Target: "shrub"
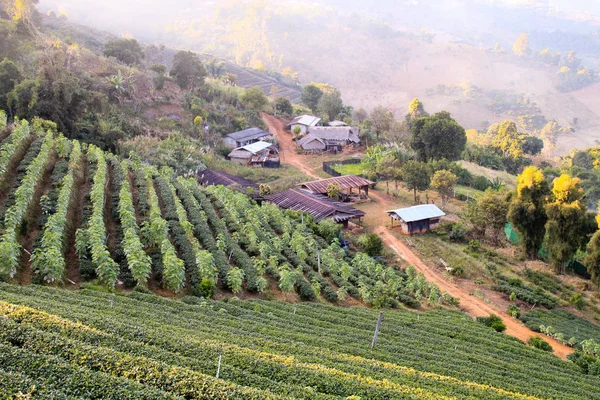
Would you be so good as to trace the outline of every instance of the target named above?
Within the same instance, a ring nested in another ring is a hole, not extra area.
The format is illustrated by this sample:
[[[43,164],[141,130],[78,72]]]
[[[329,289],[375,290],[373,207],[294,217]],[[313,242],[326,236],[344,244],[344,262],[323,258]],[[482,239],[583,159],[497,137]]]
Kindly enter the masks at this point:
[[[490,327],[498,332],[502,332],[506,330],[506,326],[503,322],[501,318],[496,315],[492,314],[488,317],[478,317],[476,318],[477,322],[479,322],[489,327]]]
[[[453,224],[451,232],[450,232],[448,237],[450,241],[457,242],[464,242],[466,239],[466,232],[462,227],[457,224]]]
[[[519,318],[521,314],[519,307],[513,304],[510,304],[507,309],[507,313],[513,317],[514,318]]]
[[[200,283],[197,288],[197,292],[200,296],[205,298],[208,299],[212,298],[214,296],[216,292],[216,287],[214,283],[214,282],[209,279],[205,278]]]
[[[374,233],[366,234],[360,236],[358,242],[360,246],[363,250],[366,253],[370,256],[376,256],[381,254],[383,250],[383,240],[379,236]]]
[[[547,342],[540,337],[538,336],[534,336],[530,338],[529,339],[527,343],[531,346],[538,349],[548,352],[552,352],[553,350],[552,346]]]

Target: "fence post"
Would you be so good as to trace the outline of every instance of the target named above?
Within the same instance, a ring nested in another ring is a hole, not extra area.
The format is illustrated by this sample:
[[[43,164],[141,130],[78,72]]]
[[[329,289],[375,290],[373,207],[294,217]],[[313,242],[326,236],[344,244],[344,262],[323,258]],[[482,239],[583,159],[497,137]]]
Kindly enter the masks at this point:
[[[371,348],[372,350],[376,345],[377,340],[381,324],[383,316],[383,311],[380,311],[374,335],[372,343]]]

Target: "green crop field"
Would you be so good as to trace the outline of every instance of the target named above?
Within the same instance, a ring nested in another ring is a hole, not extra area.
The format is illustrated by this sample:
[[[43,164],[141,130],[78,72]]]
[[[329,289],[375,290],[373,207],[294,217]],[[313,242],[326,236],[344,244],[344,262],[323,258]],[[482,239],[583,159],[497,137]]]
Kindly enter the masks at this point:
[[[0,284],[0,385],[2,393],[33,392],[33,398],[72,398],[80,396],[109,398],[268,399],[344,399],[354,395],[364,399],[506,399],[510,398],[599,399],[600,378],[583,375],[576,366],[477,323],[460,312],[436,311],[421,313],[397,310],[385,312],[376,348],[369,349],[378,312],[363,307],[346,308],[310,303],[290,304],[273,301],[214,301],[185,296],[182,301],[134,292],[128,296],[92,290],[70,291],[46,287]],[[215,378],[221,356],[219,379]]]
[[[582,318],[576,316],[564,310],[540,310],[542,309],[528,312],[521,316],[521,320],[532,330],[546,333],[550,327],[549,334],[567,341],[574,337],[577,344],[584,340],[593,339],[596,343],[600,342],[600,326],[594,324]],[[540,325],[544,328],[540,330]]]

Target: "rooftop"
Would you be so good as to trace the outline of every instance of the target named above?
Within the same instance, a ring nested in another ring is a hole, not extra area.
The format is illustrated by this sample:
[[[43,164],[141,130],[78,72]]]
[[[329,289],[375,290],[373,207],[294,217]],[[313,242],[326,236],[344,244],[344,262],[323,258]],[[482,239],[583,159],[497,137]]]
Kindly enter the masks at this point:
[[[325,142],[321,139],[318,137],[314,135],[309,133],[303,137],[297,142],[298,146],[302,147],[305,144],[309,143],[314,140],[316,140],[325,145]]]
[[[315,116],[306,115],[302,115],[295,118],[287,125],[289,126],[295,124],[306,125],[304,126],[312,127],[317,125],[321,120],[321,119]]]
[[[336,120],[329,122],[329,126],[333,127],[337,127],[348,126],[345,122],[337,120]]]
[[[334,177],[310,182],[302,183],[298,185],[309,190],[314,193],[327,193],[328,186],[332,183],[338,183],[341,190],[345,190],[363,187],[373,185],[375,182],[369,180],[355,175],[344,175],[346,176]]]
[[[259,128],[255,127],[254,128],[250,128],[242,131],[231,133],[225,137],[238,141],[250,140],[270,135],[271,134]]]
[[[216,170],[210,170],[205,170],[197,173],[198,180],[204,185],[214,185],[216,186],[220,185],[227,186],[237,186],[242,188],[246,188],[251,187],[257,189],[259,188],[259,185],[245,178],[229,174],[225,172]]]
[[[311,193],[300,189],[290,189],[280,193],[268,195],[263,198],[268,201],[273,203],[284,209],[289,209],[309,213],[318,221],[328,218],[332,218],[336,222],[342,222],[350,219],[363,217],[365,213],[346,204],[331,199],[325,196]]]
[[[360,129],[346,126],[332,127],[323,127],[319,126],[317,127],[312,127],[309,129],[309,133],[321,139],[325,140],[346,141],[350,141],[355,143],[359,143],[359,135]]]
[[[434,204],[426,204],[406,208],[402,208],[395,210],[385,211],[390,214],[395,214],[405,222],[411,222],[434,218],[438,218],[447,215]]]
[[[259,141],[245,146],[240,147],[234,150],[245,150],[253,154],[256,154],[268,148],[273,146],[273,144],[268,142],[263,141]]]

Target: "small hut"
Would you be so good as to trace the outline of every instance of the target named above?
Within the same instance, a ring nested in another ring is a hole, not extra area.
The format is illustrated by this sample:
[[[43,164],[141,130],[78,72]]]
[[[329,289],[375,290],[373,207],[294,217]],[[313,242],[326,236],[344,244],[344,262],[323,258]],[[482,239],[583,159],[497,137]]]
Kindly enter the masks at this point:
[[[329,185],[335,183],[339,185],[340,189],[340,197],[344,200],[351,200],[368,198],[369,187],[375,185],[375,182],[369,180],[355,175],[347,175],[343,176],[335,177],[310,182],[302,183],[298,185],[302,189],[309,191],[315,194],[327,195]]]
[[[390,215],[392,227],[394,226],[394,221],[399,221],[403,233],[410,235],[428,232],[429,231],[438,228],[442,217],[447,215],[434,204],[425,204],[401,209],[385,211]]]

